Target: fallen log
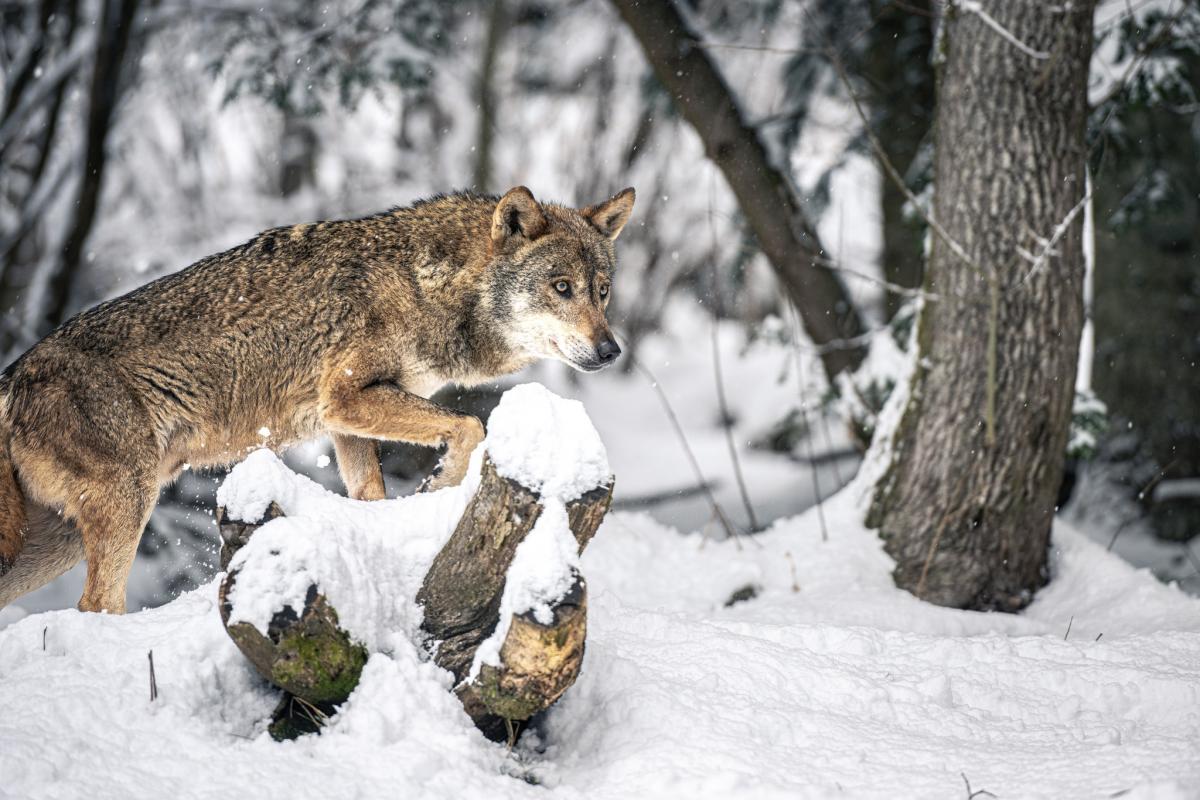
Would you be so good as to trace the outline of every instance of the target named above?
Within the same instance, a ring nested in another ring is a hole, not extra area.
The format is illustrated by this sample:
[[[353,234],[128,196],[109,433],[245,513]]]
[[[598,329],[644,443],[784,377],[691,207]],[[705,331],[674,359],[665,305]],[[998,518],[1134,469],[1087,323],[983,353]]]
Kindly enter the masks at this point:
[[[424,613],[419,622],[431,659],[453,675],[456,695],[478,727],[491,739],[513,739],[522,724],[553,704],[575,682],[581,668],[586,636],[587,588],[576,561],[611,507],[612,484],[602,446],[578,403],[569,406],[540,387],[519,387],[524,402],[543,409],[574,435],[563,455],[545,447],[523,451],[531,427],[528,409],[493,416],[501,420],[497,462],[485,454],[475,487],[454,529],[427,570],[415,598]],[[285,514],[275,502],[240,513],[259,514],[260,520],[241,520],[221,507],[217,515],[223,543],[221,563],[228,570],[219,591],[221,618],[232,640],[264,678],[285,691],[269,730],[277,739],[317,730],[356,687],[369,649],[340,623],[338,612],[322,590],[324,571],[297,572],[290,563],[271,560],[290,552],[291,530],[280,529],[236,560],[235,556],[267,522]],[[259,569],[249,587],[279,583],[287,592],[266,591],[271,601],[250,618],[234,610],[239,573],[257,564]],[[388,630],[397,630],[388,597],[364,616],[357,604],[349,617],[360,625],[387,618]],[[562,462],[577,465],[575,474],[558,468]],[[312,580],[305,593],[305,574]]]

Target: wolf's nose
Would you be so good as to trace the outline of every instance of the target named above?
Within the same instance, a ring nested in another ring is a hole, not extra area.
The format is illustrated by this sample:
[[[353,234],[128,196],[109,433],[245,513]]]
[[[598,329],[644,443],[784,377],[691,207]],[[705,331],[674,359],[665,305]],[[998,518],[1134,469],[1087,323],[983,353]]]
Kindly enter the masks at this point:
[[[621,353],[621,349],[613,339],[609,338],[601,342],[597,348],[597,355],[601,361],[607,363],[615,360]]]

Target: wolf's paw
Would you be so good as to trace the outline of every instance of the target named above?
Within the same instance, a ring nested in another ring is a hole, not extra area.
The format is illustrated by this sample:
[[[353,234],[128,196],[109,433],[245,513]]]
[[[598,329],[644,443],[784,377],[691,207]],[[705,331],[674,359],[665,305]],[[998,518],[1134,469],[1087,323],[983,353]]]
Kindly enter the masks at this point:
[[[432,471],[419,483],[416,489],[416,493],[423,493],[431,491],[435,491],[449,484],[447,484],[441,480],[444,475],[443,462],[439,461]]]

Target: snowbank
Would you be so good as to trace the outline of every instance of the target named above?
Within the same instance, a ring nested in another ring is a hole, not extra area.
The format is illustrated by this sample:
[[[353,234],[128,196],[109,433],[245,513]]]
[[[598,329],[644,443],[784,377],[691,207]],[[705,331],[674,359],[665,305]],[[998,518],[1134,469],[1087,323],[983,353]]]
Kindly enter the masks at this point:
[[[289,516],[263,526],[252,542],[288,542],[287,570],[339,583],[355,631],[371,641],[373,651],[357,689],[324,733],[279,745],[264,732],[276,695],[258,679],[219,625],[215,582],[162,608],[119,617],[48,611],[0,629],[0,797],[236,796],[275,797],[394,795],[444,798],[964,797],[964,781],[1002,797],[1195,797],[1200,781],[1200,601],[1155,581],[1061,524],[1054,533],[1053,582],[1021,616],[952,611],[924,604],[891,586],[890,563],[873,534],[860,526],[860,498],[848,489],[824,505],[830,540],[823,543],[815,512],[784,521],[751,540],[718,542],[676,532],[641,514],[612,513],[581,560],[591,593],[586,658],[580,679],[512,753],[480,736],[449,691],[450,676],[426,660],[415,640],[415,590],[470,493],[468,486],[401,500],[361,503],[325,493],[266,455],[256,455],[229,478],[221,493],[228,506],[248,509],[275,499]],[[153,649],[159,699],[149,700],[147,652]],[[757,596],[727,607],[731,594],[751,585]],[[387,577],[383,586],[365,585],[367,575]]]

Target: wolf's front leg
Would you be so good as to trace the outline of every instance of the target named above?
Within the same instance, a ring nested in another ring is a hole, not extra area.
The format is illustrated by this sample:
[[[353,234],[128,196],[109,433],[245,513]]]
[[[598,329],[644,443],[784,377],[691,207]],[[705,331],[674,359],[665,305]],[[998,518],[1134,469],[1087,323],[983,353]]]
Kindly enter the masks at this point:
[[[406,391],[387,379],[372,375],[367,369],[338,366],[329,370],[321,390],[321,416],[326,429],[336,435],[383,440],[403,441],[431,447],[445,447],[440,472],[427,487],[432,490],[459,484],[466,474],[471,453],[484,437],[484,429],[479,420],[472,416],[452,411]]]
[[[348,496],[360,500],[375,500],[384,499],[385,494],[377,440],[337,433],[331,436],[334,445],[339,472],[345,485]]]

